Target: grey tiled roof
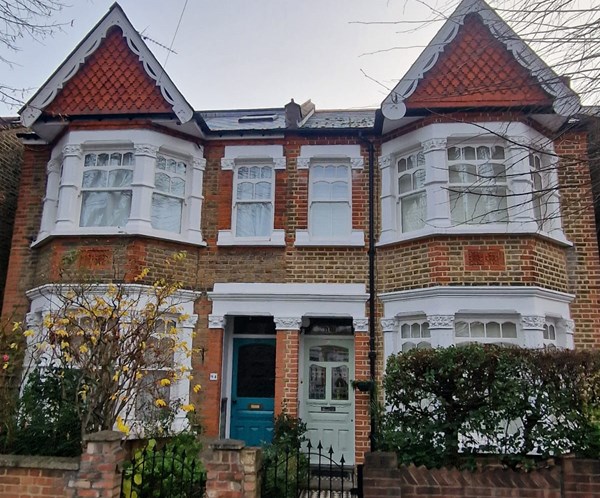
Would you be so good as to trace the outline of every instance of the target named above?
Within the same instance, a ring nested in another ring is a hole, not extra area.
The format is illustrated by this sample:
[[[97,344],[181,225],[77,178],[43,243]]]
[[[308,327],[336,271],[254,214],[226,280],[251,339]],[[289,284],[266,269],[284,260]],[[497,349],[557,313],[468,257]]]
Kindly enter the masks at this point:
[[[373,128],[375,119],[375,109],[368,110],[334,110],[316,111],[304,124],[303,128],[319,129],[346,128]]]
[[[284,109],[280,108],[278,109],[264,109],[242,110],[220,111],[200,111],[201,116],[212,131],[258,130],[262,130],[285,129],[285,116]]]
[[[211,131],[217,132],[222,131],[263,130],[285,130],[285,111],[282,107],[273,109],[232,110],[216,111],[200,111],[200,114]],[[301,129],[337,129],[360,128],[373,128],[375,119],[375,109],[368,110],[331,110],[317,111],[302,125]]]

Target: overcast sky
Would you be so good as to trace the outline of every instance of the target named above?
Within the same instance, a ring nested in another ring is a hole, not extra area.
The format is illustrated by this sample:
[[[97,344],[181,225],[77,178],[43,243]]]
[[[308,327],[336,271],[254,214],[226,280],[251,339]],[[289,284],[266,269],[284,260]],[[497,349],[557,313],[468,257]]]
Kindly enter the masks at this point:
[[[166,65],[167,72],[193,107],[199,110],[268,107],[282,106],[292,98],[301,103],[310,98],[319,109],[378,107],[387,94],[385,87],[392,88],[439,28],[439,24],[422,27],[415,33],[398,33],[399,26],[356,24],[352,21],[390,21],[427,18],[430,12],[417,2],[398,0],[188,0],[177,34],[172,41],[186,0],[120,0],[120,4],[136,29],[157,42],[173,48]],[[44,82],[95,24],[108,10],[113,0],[64,0],[71,5],[55,16],[55,21],[68,23],[62,30],[41,41],[26,39],[20,40],[21,51],[17,53],[4,51],[0,55],[16,62],[13,66],[0,65],[0,83],[17,88],[29,88],[25,100]],[[164,66],[168,51],[147,40],[149,47]],[[395,46],[415,47],[371,55],[364,54]],[[15,115],[18,109],[0,104],[0,115]],[[452,0],[438,0],[440,8],[447,9]]]

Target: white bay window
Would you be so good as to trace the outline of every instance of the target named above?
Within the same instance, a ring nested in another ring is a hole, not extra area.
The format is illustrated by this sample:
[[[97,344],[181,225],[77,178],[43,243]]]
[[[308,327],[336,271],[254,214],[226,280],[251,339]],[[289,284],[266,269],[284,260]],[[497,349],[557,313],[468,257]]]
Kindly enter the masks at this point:
[[[51,236],[70,235],[105,235],[134,234],[204,245],[200,229],[204,162],[202,148],[190,142],[154,131],[140,130],[78,131],[68,132],[54,147],[47,169],[48,178],[40,231],[34,245]]]
[[[563,245],[570,245],[562,230],[557,182],[556,161],[552,141],[526,124],[520,123],[439,123],[431,124],[384,142],[381,147],[382,154],[378,161],[380,172],[381,232],[378,244],[383,245],[437,234],[446,235],[471,234],[508,234],[512,233],[537,234]]]

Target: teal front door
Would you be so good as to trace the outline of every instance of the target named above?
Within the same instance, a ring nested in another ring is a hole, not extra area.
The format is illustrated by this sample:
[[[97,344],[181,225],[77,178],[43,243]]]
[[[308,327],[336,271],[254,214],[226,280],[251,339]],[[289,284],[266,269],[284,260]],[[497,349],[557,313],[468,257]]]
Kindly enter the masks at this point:
[[[275,377],[275,359],[276,343],[274,339],[233,338],[233,360],[230,433],[230,438],[243,440],[248,446],[254,446],[271,441],[273,432]]]

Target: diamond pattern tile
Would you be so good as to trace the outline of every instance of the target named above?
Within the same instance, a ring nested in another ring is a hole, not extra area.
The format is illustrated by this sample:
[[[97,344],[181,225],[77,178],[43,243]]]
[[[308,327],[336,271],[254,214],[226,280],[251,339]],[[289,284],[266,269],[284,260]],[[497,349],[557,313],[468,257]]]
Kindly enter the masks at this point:
[[[155,82],[144,70],[138,58],[129,48],[119,28],[112,28],[100,46],[88,59],[73,78],[67,82],[65,86],[45,110],[47,114],[77,115],[139,112],[162,113],[172,112],[171,106],[165,100]]]
[[[426,73],[424,79],[420,81],[415,91],[406,101],[407,108],[421,108],[483,106],[513,106],[551,103],[551,98],[540,86],[536,79],[522,66],[518,63],[504,45],[493,36],[477,14],[470,14],[457,35],[447,46],[432,69]]]

